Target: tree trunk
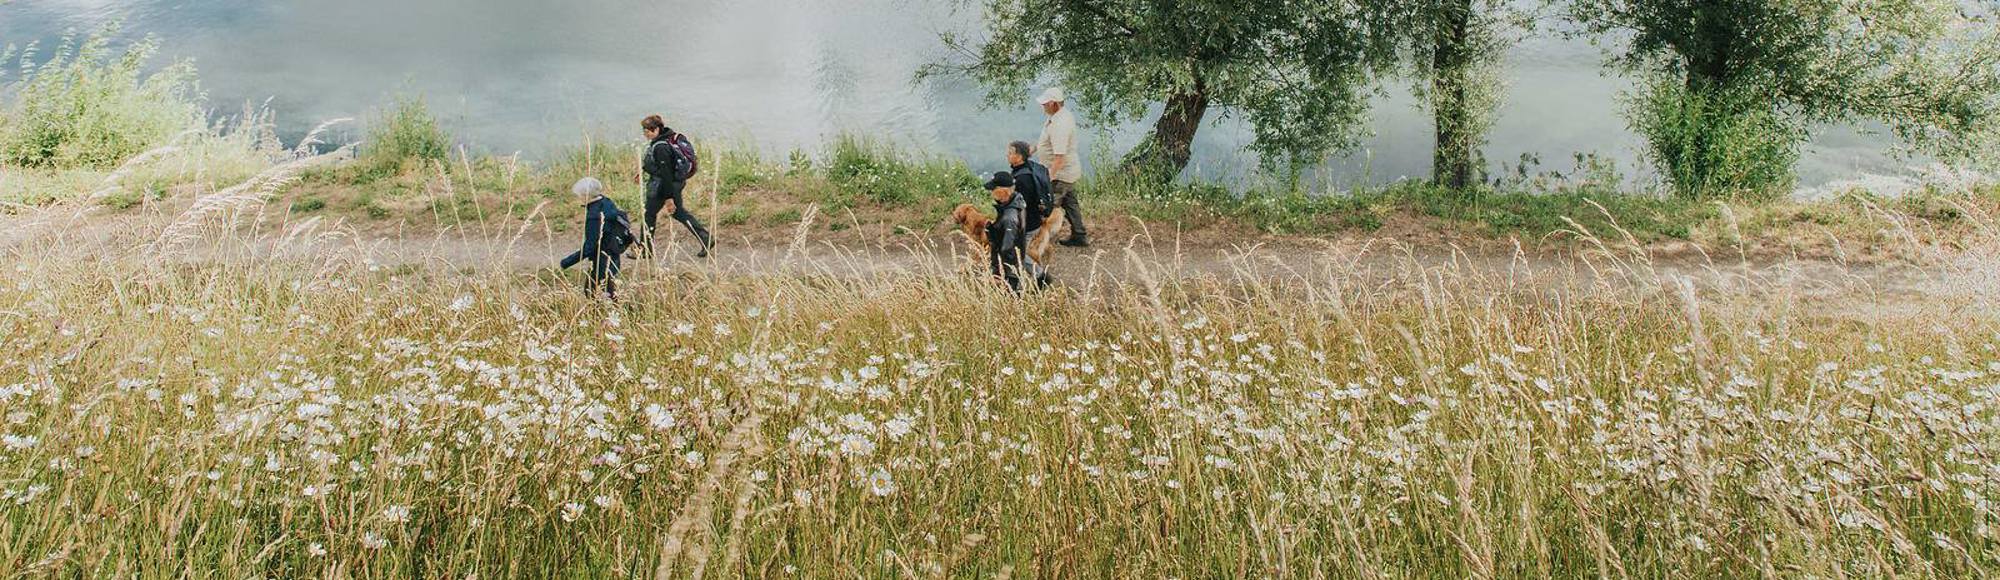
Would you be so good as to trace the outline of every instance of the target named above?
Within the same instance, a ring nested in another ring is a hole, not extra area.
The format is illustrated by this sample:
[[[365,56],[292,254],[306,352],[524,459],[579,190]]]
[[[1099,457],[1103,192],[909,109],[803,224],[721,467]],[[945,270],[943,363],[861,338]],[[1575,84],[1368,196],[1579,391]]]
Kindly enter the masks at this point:
[[[1474,56],[1470,30],[1473,6],[1471,0],[1444,0],[1434,37],[1432,95],[1435,133],[1433,179],[1438,186],[1457,192],[1468,192],[1481,178],[1475,161],[1478,136],[1473,126],[1476,104],[1470,102],[1470,86]]]
[[[1124,173],[1160,183],[1172,181],[1186,168],[1191,158],[1191,146],[1209,107],[1209,98],[1205,91],[1205,85],[1198,79],[1193,88],[1173,95],[1167,100],[1165,108],[1149,136],[1126,157],[1122,169]]]

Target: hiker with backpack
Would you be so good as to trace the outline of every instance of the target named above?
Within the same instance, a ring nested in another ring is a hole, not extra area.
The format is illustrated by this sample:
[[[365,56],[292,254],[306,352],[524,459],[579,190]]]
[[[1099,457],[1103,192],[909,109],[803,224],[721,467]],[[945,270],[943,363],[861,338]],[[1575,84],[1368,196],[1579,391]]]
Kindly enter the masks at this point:
[[[592,263],[587,290],[594,296],[601,286],[607,299],[616,300],[615,278],[621,269],[623,252],[635,242],[629,216],[618,208],[610,198],[606,197],[604,184],[596,178],[584,177],[573,186],[572,193],[586,208],[584,235],[582,249],[560,260],[560,266],[564,271],[586,260]]]
[[[1007,146],[1006,155],[1015,185],[1015,195],[1022,199],[1025,207],[1022,215],[1023,245],[1026,253],[1023,262],[1029,274],[1039,284],[1045,286],[1050,283],[1050,276],[1045,267],[1048,238],[1054,230],[1044,231],[1045,223],[1049,225],[1055,206],[1047,169],[1033,159],[1031,145],[1023,141],[1014,141]]]
[[[707,258],[714,244],[711,235],[696,217],[688,211],[683,195],[688,182],[699,170],[698,158],[690,139],[666,126],[661,116],[651,115],[642,120],[641,125],[648,143],[642,156],[641,171],[646,188],[645,207],[646,247],[649,257],[654,249],[653,242],[659,213],[670,205],[672,218],[688,228],[701,247],[695,257]]]
[[[1025,199],[1024,229],[1031,238],[1041,229],[1043,222],[1053,208],[1050,182],[1046,177],[1046,169],[1038,169],[1040,164],[1032,159],[1032,146],[1024,141],[1016,141],[1009,144],[1006,154],[1011,174],[1016,184],[1015,193]]]

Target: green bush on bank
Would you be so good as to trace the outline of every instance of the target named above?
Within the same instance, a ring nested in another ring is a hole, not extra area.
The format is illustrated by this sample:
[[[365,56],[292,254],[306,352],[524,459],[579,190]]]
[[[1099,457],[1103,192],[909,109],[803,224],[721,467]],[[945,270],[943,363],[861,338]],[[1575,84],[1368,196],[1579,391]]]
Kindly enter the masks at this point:
[[[376,167],[399,168],[406,163],[440,161],[448,159],[452,145],[452,137],[443,130],[423,97],[398,95],[390,107],[379,114],[370,124],[363,148],[363,157]]]
[[[824,176],[832,186],[844,194],[883,204],[907,204],[929,199],[957,198],[969,189],[977,189],[981,183],[964,163],[939,157],[911,156],[889,146],[855,136],[840,136],[829,145],[824,164]]]
[[[206,131],[203,99],[193,65],[180,60],[147,75],[146,64],[158,52],[158,42],[149,38],[117,50],[110,45],[119,28],[113,26],[81,39],[75,36],[65,38],[46,62],[34,64],[35,52],[31,47],[20,55],[22,73],[0,118],[0,163],[29,168],[105,168],[162,145],[189,131]]]
[[[1802,126],[1771,109],[1769,96],[1723,92],[1711,94],[1689,91],[1685,84],[1675,79],[1653,79],[1631,105],[1634,128],[1648,139],[1648,158],[1660,168],[1676,196],[1695,200],[1763,202],[1777,201],[1789,193],[1795,181],[1793,170],[1807,135]]]
[[[1484,235],[1536,238],[1582,226],[1595,235],[1613,235],[1622,228],[1644,241],[1687,239],[1697,225],[1716,216],[1714,206],[1691,200],[1630,194],[1605,187],[1554,187],[1532,190],[1488,188],[1470,195],[1453,192],[1419,181],[1405,181],[1377,188],[1362,188],[1347,192],[1314,192],[1295,187],[1251,186],[1239,192],[1215,183],[1189,182],[1160,186],[1114,176],[1099,176],[1083,185],[1088,197],[1102,197],[1119,211],[1145,220],[1182,222],[1204,218],[1233,220],[1273,234],[1322,235],[1353,231],[1374,232],[1399,215],[1426,217],[1462,225]]]

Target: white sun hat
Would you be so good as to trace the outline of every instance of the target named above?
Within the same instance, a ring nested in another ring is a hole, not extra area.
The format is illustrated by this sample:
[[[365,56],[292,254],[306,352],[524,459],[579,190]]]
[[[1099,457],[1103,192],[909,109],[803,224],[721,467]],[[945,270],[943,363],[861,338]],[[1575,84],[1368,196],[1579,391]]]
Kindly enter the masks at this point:
[[[1065,95],[1063,89],[1056,87],[1051,87],[1043,92],[1036,103],[1044,105],[1051,103],[1057,103],[1066,101]]]
[[[604,195],[605,185],[595,177],[585,177],[576,182],[572,188],[572,193],[579,201],[592,202]]]

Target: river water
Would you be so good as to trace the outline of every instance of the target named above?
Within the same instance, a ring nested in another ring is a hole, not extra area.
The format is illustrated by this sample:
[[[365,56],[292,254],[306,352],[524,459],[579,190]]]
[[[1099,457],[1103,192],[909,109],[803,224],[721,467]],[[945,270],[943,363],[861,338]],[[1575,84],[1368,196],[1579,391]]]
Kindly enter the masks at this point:
[[[857,133],[958,156],[977,169],[996,169],[1004,142],[1036,136],[1041,116],[1028,105],[1039,86],[1020,87],[1020,106],[984,109],[981,88],[957,80],[914,82],[913,70],[945,55],[939,32],[978,33],[979,11],[951,0],[15,0],[0,4],[0,44],[55,43],[67,30],[88,30],[121,21],[128,36],[157,36],[168,56],[194,59],[214,108],[225,113],[268,100],[286,131],[294,134],[326,118],[367,116],[396,93],[423,94],[457,136],[476,151],[536,155],[592,135],[631,139],[636,119],[654,111],[701,138],[755,142],[771,153],[816,149],[834,134]],[[1506,100],[1486,151],[1497,172],[1528,154],[1540,156],[1542,170],[1568,171],[1578,152],[1613,158],[1632,177],[1646,174],[1636,161],[1641,143],[1618,116],[1619,96],[1629,83],[1600,71],[1601,50],[1577,39],[1529,38],[1508,51]],[[1402,87],[1390,86],[1376,100],[1372,136],[1364,149],[1329,160],[1317,177],[1341,186],[1428,175],[1430,127]],[[1901,169],[1884,139],[1849,129],[1831,128],[1814,141],[1799,169],[1804,187]],[[1211,178],[1240,179],[1255,165],[1246,128],[1225,116],[1205,128],[1197,144],[1195,172]],[[1106,156],[1122,151],[1142,133],[1143,126],[1097,127],[1084,137],[1084,147]]]

